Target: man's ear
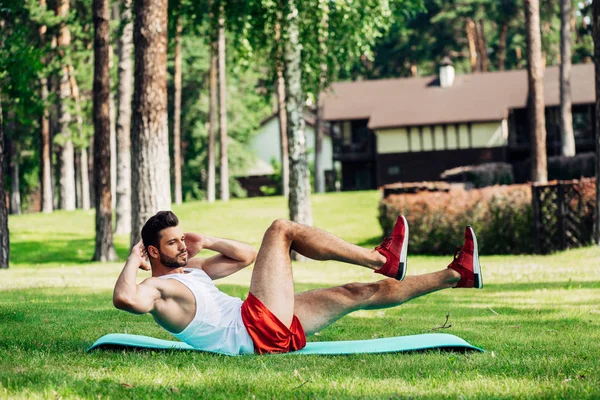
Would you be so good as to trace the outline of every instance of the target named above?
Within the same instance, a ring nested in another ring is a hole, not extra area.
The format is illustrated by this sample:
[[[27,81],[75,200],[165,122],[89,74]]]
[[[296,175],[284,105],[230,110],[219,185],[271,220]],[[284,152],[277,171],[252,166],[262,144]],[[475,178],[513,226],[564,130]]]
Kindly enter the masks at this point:
[[[157,259],[160,257],[157,247],[151,245],[147,247],[147,252],[150,257]]]

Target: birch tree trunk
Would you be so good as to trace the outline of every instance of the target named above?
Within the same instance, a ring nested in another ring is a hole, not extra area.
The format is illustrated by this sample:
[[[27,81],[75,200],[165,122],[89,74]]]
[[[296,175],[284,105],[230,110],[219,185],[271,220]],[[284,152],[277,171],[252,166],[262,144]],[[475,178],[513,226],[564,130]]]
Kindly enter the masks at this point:
[[[58,133],[62,135],[62,143],[59,149],[60,165],[59,194],[60,192],[60,208],[64,210],[74,210],[76,205],[75,197],[74,149],[69,129],[69,125],[71,121],[71,116],[68,110],[68,100],[71,96],[71,91],[69,83],[69,65],[63,61],[61,68],[61,73],[60,82],[58,88],[58,98],[59,102],[58,113],[58,121],[59,129]],[[60,55],[64,57],[64,49],[70,46],[71,38],[68,26],[63,22],[60,26],[57,43]],[[69,0],[57,0],[56,5],[56,15],[63,18],[67,17],[69,10]]]
[[[285,95],[286,89],[285,78],[283,74],[283,64],[284,64],[282,43],[281,36],[281,27],[280,22],[277,22],[275,26],[275,37],[277,48],[276,62],[277,64],[277,76],[276,89],[278,105],[278,111],[280,134],[281,175],[282,193],[284,197],[289,197],[290,186],[289,181],[289,163],[288,148],[287,125],[287,116]]]
[[[572,42],[571,33],[571,4],[572,0],[561,0],[561,53],[560,76],[560,121],[561,143],[561,155],[566,156],[574,156],[576,152],[572,118],[571,81],[571,46]]]
[[[312,215],[310,197],[309,171],[306,153],[306,144],[303,113],[304,99],[301,83],[301,48],[299,38],[299,20],[296,0],[288,0],[283,20],[287,24],[283,32],[283,43],[285,64],[284,73],[286,81],[286,105],[288,125],[287,129],[289,149],[290,175],[290,192],[288,201],[291,221],[308,225],[312,225]],[[295,259],[301,259],[299,255],[295,254]]]
[[[43,109],[40,119],[40,172],[41,194],[41,211],[45,213],[52,213],[53,209],[53,194],[51,177],[52,173],[51,164],[50,131],[49,112],[47,103],[48,97],[48,80],[43,74],[40,78],[40,99],[42,103]],[[44,46],[45,42],[45,34],[47,30],[47,26],[41,25],[39,31],[41,45]],[[46,0],[40,0],[40,6],[46,6]],[[47,63],[44,57],[43,62]]]
[[[595,92],[596,96],[595,107],[595,130],[596,152],[596,197],[595,220],[595,239],[596,245],[600,245],[600,1],[594,1],[592,4],[592,21],[593,27],[594,49],[595,79]]]
[[[174,115],[173,138],[173,160],[174,188],[175,204],[182,204],[182,192],[181,169],[182,162],[181,155],[181,146],[180,142],[181,134],[181,108],[182,86],[182,66],[181,43],[182,28],[181,1],[178,4],[178,13],[176,26],[175,47],[174,74]]]
[[[547,183],[546,137],[544,93],[544,84],[543,86],[544,73],[542,61],[540,24],[539,11],[539,0],[525,0],[527,55],[527,64],[529,95],[528,102],[528,109],[531,140],[531,182]]]
[[[171,208],[167,114],[167,0],[136,0],[134,14],[135,72],[131,134],[132,144],[132,214],[131,245],[135,244],[139,241],[141,229],[147,219],[160,210],[167,210]]]
[[[228,153],[227,118],[227,98],[226,75],[225,22],[223,7],[221,7],[219,16],[218,43],[219,99],[219,128],[220,150],[220,200],[224,201],[228,201],[230,196],[229,189]]]
[[[5,174],[4,167],[4,141],[2,113],[2,105],[0,101],[0,269],[4,269],[9,267],[9,254],[10,250],[8,222],[8,211],[6,205],[6,195],[4,187],[4,178]]]
[[[94,100],[93,104],[94,124],[94,172],[96,220],[96,233],[94,261],[112,261],[118,259],[113,246],[112,227],[111,184],[111,154],[110,137],[111,133],[110,104],[109,64],[110,42],[110,29],[109,0],[93,0],[93,15],[95,32],[94,39],[94,79],[93,86]]]
[[[121,29],[117,47],[118,57],[118,77],[117,100],[118,113],[117,118],[117,173],[116,202],[116,234],[127,234],[131,232],[131,145],[130,135],[131,115],[132,88],[133,82],[132,61],[133,39],[132,0],[121,0],[121,6],[120,19]]]

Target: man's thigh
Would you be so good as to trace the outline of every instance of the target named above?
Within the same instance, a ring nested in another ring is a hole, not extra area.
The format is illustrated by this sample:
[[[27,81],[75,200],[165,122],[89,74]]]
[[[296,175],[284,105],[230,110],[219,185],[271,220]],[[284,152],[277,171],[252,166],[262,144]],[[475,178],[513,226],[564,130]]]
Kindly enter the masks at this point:
[[[289,327],[291,324],[294,313],[294,288],[291,262],[289,254],[290,249],[289,244],[289,240],[278,230],[277,226],[272,227],[266,232],[255,262],[252,274],[250,288],[250,292],[255,296],[284,324]]]

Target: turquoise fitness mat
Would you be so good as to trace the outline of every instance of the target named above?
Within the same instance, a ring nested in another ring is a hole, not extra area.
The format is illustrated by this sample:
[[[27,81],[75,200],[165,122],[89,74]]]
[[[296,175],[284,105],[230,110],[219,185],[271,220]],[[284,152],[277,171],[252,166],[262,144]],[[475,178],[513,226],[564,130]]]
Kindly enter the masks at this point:
[[[424,334],[364,340],[317,342],[310,342],[301,350],[284,354],[293,355],[311,354],[328,355],[338,355],[372,353],[384,353],[418,351],[433,349],[461,351],[471,350],[478,351],[485,351],[477,347],[473,346],[461,338],[450,334],[431,333]],[[145,349],[168,350],[190,350],[201,351],[183,342],[159,339],[141,335],[121,334],[107,334],[98,339],[87,351],[100,348],[117,349]]]

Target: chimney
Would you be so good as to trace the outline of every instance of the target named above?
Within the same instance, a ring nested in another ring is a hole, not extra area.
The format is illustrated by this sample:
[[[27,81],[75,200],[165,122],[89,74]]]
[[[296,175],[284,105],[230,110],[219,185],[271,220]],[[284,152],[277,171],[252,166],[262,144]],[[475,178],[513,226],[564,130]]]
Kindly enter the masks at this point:
[[[445,88],[451,87],[453,84],[455,76],[455,71],[452,62],[448,56],[446,56],[441,60],[440,65],[439,79],[440,83],[440,87]]]

